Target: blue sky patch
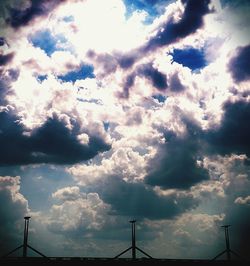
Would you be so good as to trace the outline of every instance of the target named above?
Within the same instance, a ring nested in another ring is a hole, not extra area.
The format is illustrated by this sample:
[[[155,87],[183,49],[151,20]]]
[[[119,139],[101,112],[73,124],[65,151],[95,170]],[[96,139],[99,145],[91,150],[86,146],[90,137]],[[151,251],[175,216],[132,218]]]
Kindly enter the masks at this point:
[[[52,193],[58,189],[63,187],[72,185],[73,180],[71,175],[65,171],[63,167],[58,166],[54,168],[46,165],[42,165],[35,168],[31,166],[26,167],[24,171],[20,168],[18,173],[22,176],[22,180],[21,184],[20,191],[29,201],[29,207],[36,211],[41,210],[46,210],[50,207],[50,203],[47,199],[51,197]],[[39,194],[39,197],[36,195]]]
[[[170,0],[124,0],[124,2],[126,6],[126,17],[129,18],[135,10],[136,11],[146,11],[148,14],[148,16],[145,21],[145,24],[149,24],[157,17],[164,12],[164,8],[168,3],[173,2]]]
[[[93,66],[84,64],[84,65],[81,66],[81,68],[74,71],[71,71],[69,72],[65,75],[58,76],[58,78],[66,82],[76,82],[74,81],[88,78],[95,78],[95,76],[93,72],[94,70]]]
[[[183,65],[184,66],[189,68],[194,71],[197,70],[204,68],[207,64],[205,57],[204,51],[203,49],[187,48],[187,49],[180,50],[182,49],[174,49],[172,53],[169,54],[171,54],[173,58],[172,61],[176,62]]]
[[[67,22],[71,22],[74,21],[74,17],[71,15],[69,16],[67,16],[63,17],[63,21]]]
[[[157,100],[158,100],[159,103],[164,103],[166,101],[166,97],[164,95],[160,94],[155,94],[157,95],[153,95],[152,97]]]
[[[36,77],[39,82],[40,82],[44,81],[47,77],[47,75],[39,75]]]
[[[37,32],[29,37],[29,41],[33,44],[34,47],[38,47],[43,50],[44,50],[47,55],[50,56],[56,51],[59,50],[63,50],[60,46],[61,43],[65,43],[66,41],[67,40],[63,37],[65,36],[59,35],[53,36],[51,32],[47,29],[45,30],[37,31]]]

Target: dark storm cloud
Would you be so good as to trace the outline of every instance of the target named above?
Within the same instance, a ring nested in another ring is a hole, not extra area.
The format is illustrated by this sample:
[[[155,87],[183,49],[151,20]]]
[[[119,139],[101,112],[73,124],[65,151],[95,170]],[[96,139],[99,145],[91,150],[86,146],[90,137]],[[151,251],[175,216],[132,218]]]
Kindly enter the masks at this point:
[[[19,70],[17,69],[10,69],[6,70],[0,70],[0,105],[5,105],[7,104],[6,97],[7,96],[11,93],[11,82],[12,82],[16,81],[19,75]]]
[[[144,64],[137,67],[135,71],[134,71],[126,77],[123,87],[123,94],[120,96],[127,98],[129,97],[129,91],[131,87],[133,87],[136,76],[148,79],[154,87],[160,91],[164,91],[168,87],[166,75],[162,73],[152,66],[152,62],[148,64]]]
[[[182,17],[180,21],[175,23],[172,19],[166,21],[166,22],[159,26],[159,29],[155,36],[151,37],[148,42],[144,45],[127,53],[115,53],[111,55],[109,54],[104,54],[96,55],[94,51],[89,51],[88,56],[91,59],[95,59],[96,63],[102,66],[103,70],[103,75],[109,74],[115,71],[118,66],[124,69],[128,69],[132,67],[137,61],[145,57],[149,53],[155,51],[157,48],[165,46],[175,42],[193,33],[198,29],[203,26],[203,16],[213,11],[209,10],[209,6],[210,0],[202,0],[198,1],[194,0],[183,0],[182,2],[184,6],[184,12]],[[163,79],[160,85],[157,81],[156,86],[161,89],[165,86]],[[150,73],[151,75],[154,73]]]
[[[0,37],[0,46],[6,45],[5,44],[6,42],[4,37]]]
[[[150,80],[153,86],[159,90],[164,90],[166,89],[168,85],[166,76],[153,67],[152,64],[145,64],[143,65],[142,65],[138,68],[137,73],[138,75],[146,78]]]
[[[183,189],[187,189],[199,182],[210,179],[207,170],[197,164],[197,162],[202,154],[217,154],[226,155],[234,153],[237,154],[246,154],[249,158],[250,154],[250,103],[239,101],[234,103],[230,102],[225,103],[224,108],[224,114],[220,125],[216,128],[207,131],[203,131],[197,126],[189,122],[185,122],[187,127],[187,134],[181,138],[172,133],[166,133],[166,142],[163,146],[159,148],[158,152],[153,160],[149,162],[148,174],[145,178],[145,182],[152,186],[159,186],[165,189],[172,188]]]
[[[175,74],[171,76],[170,81],[170,86],[169,86],[171,91],[176,92],[177,92],[177,93],[185,90],[185,88],[182,84],[179,78],[178,73],[175,73]]]
[[[102,70],[102,74],[100,75],[104,75],[104,76],[112,73],[116,71],[118,64],[117,60],[114,56],[107,53],[103,54],[96,54],[93,50],[89,50],[87,54],[87,57],[92,61],[90,62],[94,62],[100,67],[101,65]]]
[[[166,142],[163,146],[159,148],[158,152],[154,159],[149,163],[149,174],[145,178],[146,183],[152,186],[159,186],[165,189],[173,188],[178,189],[187,189],[196,184],[205,180],[209,180],[209,176],[207,170],[197,164],[197,160],[200,158],[201,150],[201,133],[199,128],[195,125],[189,122],[187,124],[187,132],[185,136],[181,137],[176,136],[175,134],[170,132],[166,134]]]
[[[145,45],[130,53],[125,55],[119,55],[118,62],[121,67],[126,69],[130,67],[139,59],[143,57],[150,52],[154,51],[158,48],[168,45],[188,36],[189,35],[196,32],[196,30],[203,26],[203,16],[213,11],[209,9],[210,0],[202,0],[198,1],[194,0],[183,0],[182,2],[184,6],[184,12],[182,17],[180,21],[175,23],[172,19],[169,20],[159,27],[159,29],[155,36],[149,39],[149,40]]]
[[[60,163],[73,163],[92,158],[100,151],[108,150],[110,146],[106,144],[103,140],[95,136],[90,136],[89,145],[84,145],[80,144],[76,137],[77,132],[71,131],[67,128],[63,122],[54,117],[47,120],[45,124],[41,127],[34,131],[32,135],[33,147],[34,151],[38,153],[38,158],[43,161],[47,163],[51,162]]]
[[[43,125],[32,132],[27,133],[15,115],[10,112],[0,112],[0,144],[1,148],[0,161],[0,165],[17,165],[37,163],[72,164],[92,158],[100,152],[110,149],[110,145],[106,144],[102,139],[94,135],[89,135],[90,140],[88,145],[84,145],[79,142],[77,138],[78,130],[78,126],[76,123],[73,130],[69,130],[62,120],[61,122],[55,115],[53,118],[49,118]]]
[[[209,143],[213,152],[219,153],[224,155],[232,153],[245,154],[249,157],[250,155],[250,103],[239,101],[234,103],[228,101],[224,106],[224,113],[221,124],[219,127],[206,133],[206,139]]]
[[[127,216],[131,218],[132,217],[155,219],[170,219],[184,212],[197,206],[198,202],[189,194],[179,193],[178,195],[177,193],[166,196],[160,196],[150,187],[148,187],[141,183],[128,183],[123,180],[119,177],[114,176],[108,178],[101,187],[98,193],[104,202],[110,204],[114,213],[115,214]]]
[[[18,118],[6,111],[0,113],[0,144],[1,148],[0,159],[0,165],[15,164],[19,162],[24,162],[28,161],[29,156],[28,145],[28,138],[23,135],[23,130],[22,126],[18,122]]]
[[[127,69],[134,65],[135,61],[136,63],[137,56],[131,53],[132,54],[121,55],[123,54],[117,55],[116,54],[117,61],[120,67],[124,69]]]
[[[126,98],[130,97],[129,96],[129,91],[131,87],[133,87],[136,75],[137,74],[133,73],[129,75],[128,75],[125,80],[123,87],[123,93],[119,96]]]
[[[19,69],[8,69],[6,72],[7,76],[7,80],[10,82],[13,82],[17,80],[19,76],[20,72]]]
[[[94,50],[89,50],[87,54],[87,56],[91,61],[92,62],[94,61],[98,67],[99,69],[101,66],[101,76],[105,76],[115,72],[116,71],[119,66],[123,69],[127,69],[133,66],[136,61],[139,57],[132,52],[125,54],[120,53],[108,54],[110,53],[98,54],[93,51]]]
[[[209,8],[210,0],[199,0],[201,1],[193,0],[181,0],[185,8],[183,15],[180,21],[175,23],[172,18],[164,24],[159,30],[155,36],[150,39],[146,45],[142,48],[142,52],[148,52],[153,51],[158,48],[172,43],[191,34],[197,32],[195,31],[203,26],[203,16],[211,12]]]
[[[31,0],[30,2],[30,6],[24,9],[19,9],[11,7],[9,7],[9,16],[6,20],[6,22],[12,26],[14,28],[19,28],[19,27],[28,25],[29,23],[37,17],[45,16],[60,4],[66,1],[64,0],[52,0],[54,1],[46,0]]]
[[[0,72],[0,105],[2,105],[6,104],[5,95],[6,97],[7,86],[8,86],[4,80],[2,76],[1,71]]]
[[[232,76],[235,81],[238,82],[245,81],[250,79],[250,45],[243,47],[239,47],[237,50],[237,55],[230,60],[228,66]]]
[[[3,66],[9,63],[13,59],[14,55],[14,53],[10,53],[5,55],[1,54],[0,55],[0,66]]]

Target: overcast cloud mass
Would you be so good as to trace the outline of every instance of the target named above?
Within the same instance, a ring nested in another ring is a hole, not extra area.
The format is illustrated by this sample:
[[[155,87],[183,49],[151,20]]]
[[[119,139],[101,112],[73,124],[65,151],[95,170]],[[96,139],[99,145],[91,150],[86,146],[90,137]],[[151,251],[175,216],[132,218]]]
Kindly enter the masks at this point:
[[[48,256],[113,257],[130,246],[130,219],[137,219],[137,245],[154,258],[212,258],[224,249],[224,234],[221,225],[230,224],[231,249],[249,259],[250,217],[250,40],[249,32],[250,10],[249,1],[209,0],[160,0],[156,1],[140,0],[63,0],[20,0],[5,0],[0,3],[0,242],[0,256],[22,244],[24,215],[31,215],[29,244]]]

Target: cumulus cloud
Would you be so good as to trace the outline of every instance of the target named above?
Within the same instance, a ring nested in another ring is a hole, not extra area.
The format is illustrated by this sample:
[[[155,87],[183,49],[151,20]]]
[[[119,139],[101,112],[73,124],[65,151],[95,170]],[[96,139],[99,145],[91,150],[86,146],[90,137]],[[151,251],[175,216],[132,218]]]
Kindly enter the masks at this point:
[[[0,70],[0,103],[2,106],[6,106],[8,102],[7,103],[7,98],[13,91],[11,88],[11,83],[15,81],[18,78],[19,74],[19,70],[17,69],[2,69],[4,70]]]
[[[237,48],[236,53],[236,55],[229,61],[228,66],[233,78],[236,82],[240,82],[245,81],[250,79],[250,70],[249,72],[250,67],[248,58],[250,57],[250,45],[246,46]]]
[[[1,204],[0,209],[1,220],[0,223],[0,232],[1,236],[0,243],[0,249],[3,256],[7,252],[14,248],[14,246],[19,244],[17,240],[20,240],[19,236],[21,236],[22,228],[20,231],[20,223],[23,223],[23,217],[30,212],[27,199],[20,193],[20,182],[21,180],[19,176],[14,177],[8,176],[0,176],[0,201],[5,204]]]
[[[166,75],[160,72],[160,71],[153,67],[153,65],[149,63],[150,64],[139,65],[135,70],[135,71],[127,76],[123,87],[123,96],[128,97],[129,95],[129,90],[134,84],[136,76],[140,77],[145,78],[150,81],[150,82],[154,87],[160,91],[164,91],[168,87]]]
[[[182,84],[178,75],[178,73],[174,73],[171,77],[170,81],[170,85],[169,86],[171,90],[172,91],[177,93],[182,91],[186,89],[185,88]]]
[[[10,54],[7,54],[3,55],[5,54],[0,54],[0,66],[6,65],[7,64],[13,59],[14,55],[14,53],[8,53]]]
[[[43,0],[41,1],[31,0],[30,3],[23,8],[11,7],[9,7],[9,16],[6,20],[6,22],[16,29],[20,27],[25,26],[32,22],[35,18],[45,16],[47,15],[60,4],[66,1],[59,1],[61,0],[51,1]]]
[[[242,205],[246,204],[250,204],[250,196],[245,196],[247,197],[237,197],[234,202],[234,203],[239,204],[244,204]]]
[[[249,157],[249,146],[250,148],[249,137],[250,131],[249,124],[245,121],[248,121],[250,117],[250,105],[248,102],[240,100],[242,101],[230,102],[231,101],[224,103],[224,114],[221,123],[218,128],[212,129],[207,133],[207,137],[208,141],[212,146],[215,152],[222,154],[231,154],[229,153],[245,154]]]
[[[6,41],[4,37],[0,37],[0,46],[3,46],[6,42]]]
[[[72,174],[79,185],[83,186],[87,186],[97,182],[102,179],[108,176],[114,176],[112,175],[120,176],[127,180],[133,181],[135,179],[142,180],[145,173],[145,168],[148,157],[147,155],[142,155],[138,152],[133,150],[133,148],[129,147],[118,147],[114,152],[113,150],[110,158],[105,157],[101,160],[100,164],[91,164],[87,165],[81,164],[75,165],[68,168],[68,172]]]
[[[82,254],[82,236],[88,239],[90,255],[97,253],[90,249],[103,250],[103,240],[111,239],[118,250],[130,236],[129,219],[138,218],[141,222],[137,228],[145,244],[147,239],[153,240],[155,246],[147,244],[150,251],[160,256],[184,254],[197,255],[197,249],[206,257],[224,242],[216,228],[223,223],[234,223],[235,227],[244,228],[248,234],[249,217],[246,213],[249,191],[249,102],[248,65],[244,60],[248,55],[248,40],[241,27],[235,26],[244,24],[241,19],[232,22],[228,11],[229,5],[224,9],[217,0],[190,0],[176,1],[162,9],[167,1],[153,1],[153,10],[158,9],[151,25],[146,13],[134,10],[126,14],[126,1],[116,0],[108,1],[91,0],[87,1],[72,1],[66,5],[66,1],[25,1],[19,6],[16,1],[10,1],[9,18],[0,19],[0,24],[8,27],[0,39],[0,143],[1,149],[0,162],[1,172],[23,171],[25,177],[22,189],[31,201],[33,197],[29,191],[33,181],[33,173],[43,177],[43,198],[48,197],[47,205],[35,199],[35,205],[42,210],[40,217],[48,235],[56,236],[54,250],[67,249],[69,256]],[[16,183],[3,190],[9,192],[9,201],[22,210],[29,209]],[[243,251],[246,244],[243,232],[235,230],[239,234],[231,236],[233,243]],[[60,178],[54,180],[47,167],[60,167]],[[148,8],[150,0],[132,1]],[[4,216],[15,220],[14,214],[9,215],[6,209]],[[19,195],[20,205],[10,195]],[[34,164],[44,164],[41,168]],[[44,231],[39,227],[38,234]]]
[[[184,7],[184,11],[180,20],[176,22],[171,18],[171,19],[164,23],[156,34],[156,35],[151,38],[142,50],[145,52],[153,51],[159,47],[161,47],[177,41],[180,39],[185,37],[193,33],[198,29],[203,26],[203,17],[207,14],[211,12],[209,5],[210,1],[204,0],[198,2],[193,0],[182,1]]]
[[[176,188],[181,189],[187,189],[193,185],[203,181],[209,179],[207,171],[199,162],[201,158],[202,151],[200,150],[201,140],[199,137],[200,132],[199,128],[195,125],[190,124],[187,128],[187,133],[179,137],[174,134],[170,132],[166,134],[166,143],[160,147],[156,155],[153,160],[149,162],[148,173],[145,178],[146,183],[153,186],[159,186],[166,189]]]
[[[117,65],[118,66],[123,69],[128,69],[132,67],[135,63],[144,58],[146,54],[152,53],[159,48],[167,46],[179,40],[184,38],[189,35],[194,33],[203,26],[203,17],[207,14],[212,13],[209,7],[210,1],[206,0],[197,2],[192,0],[182,1],[184,12],[180,15],[181,17],[177,22],[172,19],[169,19],[170,15],[166,17],[164,22],[158,24],[156,29],[156,33],[147,40],[143,45],[139,46],[128,52],[116,52],[109,54],[96,55],[93,51],[89,52],[89,55],[92,59],[94,54],[97,59],[97,61],[102,63],[104,68],[103,71],[105,75],[108,74],[117,69]],[[156,86],[160,89],[166,88],[166,82],[164,76],[151,69],[147,68],[144,70],[138,72],[142,74],[149,75]],[[177,12],[173,7],[172,13]],[[108,64],[107,58],[108,60],[113,63]],[[158,82],[155,82],[157,78]],[[152,77],[155,76],[155,79]],[[147,74],[145,71],[147,70]]]
[[[20,122],[19,118],[10,112],[2,111],[0,115],[1,126],[0,141],[2,149],[1,158],[1,165],[14,165],[38,163],[47,163],[70,164],[84,160],[87,160],[94,157],[99,152],[109,150],[111,146],[107,144],[99,137],[94,135],[90,135],[88,144],[83,144],[78,140],[77,136],[79,133],[79,125],[76,123],[72,125],[73,129],[71,130],[66,126],[65,122],[61,120],[56,116],[49,118],[44,124],[37,128],[32,132],[27,132]]]
[[[71,232],[80,233],[83,235],[93,231],[99,231],[104,226],[106,219],[107,213],[109,210],[109,206],[102,201],[97,193],[79,193],[79,187],[65,187],[53,193],[53,197],[61,200],[61,204],[57,205],[53,205],[50,210],[50,213],[47,225],[50,230],[57,233],[62,232]]]
[[[73,186],[75,187],[69,187],[63,188],[58,190],[52,194],[52,197],[63,201],[73,201],[79,198],[80,198],[80,191],[79,187]]]
[[[188,227],[186,228],[194,227],[201,232],[213,230],[214,232],[214,234],[217,230],[217,228],[223,220],[225,216],[224,214],[211,215],[202,213],[194,214],[187,213],[187,214],[182,215],[178,220],[177,225],[183,228]]]

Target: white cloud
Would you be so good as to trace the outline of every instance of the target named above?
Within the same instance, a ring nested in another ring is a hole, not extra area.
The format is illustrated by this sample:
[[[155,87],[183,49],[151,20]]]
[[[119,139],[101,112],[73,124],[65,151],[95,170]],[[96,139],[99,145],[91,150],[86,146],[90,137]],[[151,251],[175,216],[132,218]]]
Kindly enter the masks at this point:
[[[79,135],[78,134],[77,138],[81,144],[86,145],[88,145],[89,141],[89,136],[86,134],[84,133]]]
[[[223,220],[225,216],[222,212],[222,214],[210,215],[205,213],[201,213],[195,214],[188,213],[183,215],[178,219],[178,220],[176,224],[178,227],[187,228],[191,228],[191,227],[196,230],[199,230],[200,232],[209,231],[211,232],[211,229],[214,233],[218,231],[217,230],[220,224]]]
[[[89,144],[91,132],[112,144],[112,149],[83,164],[72,165],[66,169],[73,176],[74,182],[69,186],[55,191],[52,195],[52,200],[59,201],[51,207],[49,218],[46,222],[50,230],[58,233],[83,232],[90,237],[97,231],[101,232],[109,220],[116,219],[109,214],[110,208],[96,193],[83,193],[80,188],[88,189],[103,179],[114,175],[130,183],[143,182],[147,171],[147,165],[156,153],[159,146],[165,143],[164,131],[173,131],[178,136],[185,134],[186,128],[183,118],[184,116],[193,120],[204,129],[208,130],[220,125],[223,112],[223,104],[230,99],[234,101],[241,99],[249,101],[249,95],[244,98],[243,94],[249,90],[249,82],[235,84],[227,68],[228,61],[234,54],[234,49],[240,45],[249,44],[249,37],[247,33],[248,9],[244,10],[222,9],[218,0],[212,1],[217,11],[205,17],[205,26],[194,34],[166,47],[162,47],[148,55],[138,59],[134,66],[126,70],[121,68],[113,57],[119,54],[123,55],[141,46],[162,27],[163,23],[172,18],[178,22],[183,11],[182,1],[177,1],[168,6],[165,13],[154,21],[152,25],[143,24],[145,13],[135,11],[129,19],[125,18],[126,8],[122,0],[87,0],[63,5],[44,21],[38,20],[31,25],[14,33],[8,28],[5,34],[10,45],[8,52],[15,52],[15,59],[9,63],[8,68],[20,69],[19,78],[11,84],[12,94],[7,96],[9,106],[19,115],[27,130],[26,134],[38,127],[56,112],[70,130],[74,121],[78,123],[80,128],[77,140],[83,144]],[[194,186],[187,193],[202,202],[195,214],[188,213],[176,219],[173,225],[168,221],[147,221],[152,230],[160,231],[161,244],[168,234],[160,227],[165,225],[171,228],[174,235],[179,238],[172,248],[170,254],[177,254],[178,245],[183,247],[182,238],[195,245],[205,243],[204,233],[210,234],[209,243],[213,242],[212,238],[216,236],[216,227],[225,217],[223,213],[227,206],[227,198],[234,200],[236,206],[249,204],[249,188],[248,167],[245,163],[246,155],[233,155],[227,156],[205,156],[201,164],[209,171],[210,179]],[[176,93],[169,87],[163,91],[157,90],[147,78],[137,76],[127,99],[117,97],[123,90],[124,82],[129,75],[133,73],[138,65],[152,63],[153,67],[165,75],[169,85],[172,76],[177,73],[180,81],[185,90]],[[2,217],[15,221],[29,211],[27,199],[20,193],[20,177],[0,177],[0,196],[11,206],[7,209],[5,205],[1,208]],[[188,46],[199,48],[204,47],[204,52],[209,65],[198,72],[192,72],[189,68],[175,62],[171,62],[171,56],[166,54],[175,48],[182,49]],[[32,46],[27,39],[29,34],[47,28],[54,34],[61,34],[66,38],[65,51],[56,51],[49,57],[42,49]],[[93,64],[95,78],[78,79],[75,83],[61,81],[55,77],[79,67],[82,62]],[[160,93],[166,97],[165,103],[158,103],[151,95]],[[162,191],[158,187],[154,190],[161,195],[168,195],[177,191],[167,190]],[[97,54],[95,58],[86,57],[86,53],[91,49]],[[36,75],[48,75],[43,81],[36,80]],[[214,209],[214,205],[220,206],[224,204],[220,213]],[[154,250],[157,254],[165,254],[163,249],[155,243],[161,252]],[[63,17],[72,15],[72,21],[66,22]],[[107,75],[105,62],[111,69]],[[103,122],[108,123],[108,130],[104,128]],[[68,241],[65,246],[71,246],[74,242]],[[2,111],[8,107],[0,107]],[[75,248],[79,251],[77,244]]]
[[[81,193],[80,192],[79,187],[74,186],[72,187],[66,187],[58,190],[52,194],[52,197],[56,199],[58,199],[62,201],[74,201],[81,197]]]
[[[14,244],[18,241],[21,241],[23,229],[23,217],[31,214],[31,210],[29,208],[27,199],[21,194],[20,189],[20,181],[21,181],[19,176],[0,176],[0,199],[1,203],[0,208],[0,233],[1,237],[0,242],[0,247],[1,253],[6,253],[12,249]]]
[[[72,174],[77,183],[82,186],[90,185],[92,183],[96,183],[100,179],[104,179],[109,176],[116,175],[128,181],[142,180],[145,174],[145,167],[147,162],[149,158],[149,155],[142,155],[138,152],[129,147],[125,147],[120,146],[115,149],[112,153],[111,157],[107,158],[104,157],[99,164],[94,164],[96,163],[86,165],[84,164],[80,165],[76,165],[68,168],[68,172]]]
[[[71,23],[66,23],[60,19],[56,24],[51,23],[56,28],[56,32],[63,33],[74,47],[78,54],[82,55],[87,52],[91,48],[98,52],[111,52],[114,50],[127,51],[141,44],[145,37],[145,27],[142,23],[145,17],[145,13],[137,13],[136,11],[130,19],[126,20],[125,15],[126,10],[123,1],[119,0],[111,0],[104,2],[96,0],[87,1],[73,4],[71,3],[62,7],[57,14],[57,18],[59,18],[72,15],[74,19]]]
[[[249,204],[250,204],[250,196],[245,196],[247,197],[237,197],[234,202],[234,203],[242,205]]]
[[[63,202],[58,205],[53,205],[50,210],[49,219],[48,217],[47,224],[49,229],[55,232],[74,231],[83,231],[87,232],[93,230],[101,230],[105,223],[107,214],[109,210],[109,206],[102,201],[97,193],[90,193],[86,194],[80,192],[78,187],[65,187],[55,192],[52,196],[55,198],[59,199]]]
[[[15,213],[17,218],[22,212],[23,216],[25,216],[29,210],[28,207],[28,202],[20,192],[20,177],[18,176],[14,177],[8,176],[0,176],[0,191],[2,195],[3,198],[4,194],[6,198],[8,199],[2,200],[8,202],[8,204],[13,204],[13,206],[17,206],[13,208],[19,209],[19,213]],[[5,205],[5,208],[1,208],[2,212],[5,209],[7,213],[9,211],[7,207]]]

